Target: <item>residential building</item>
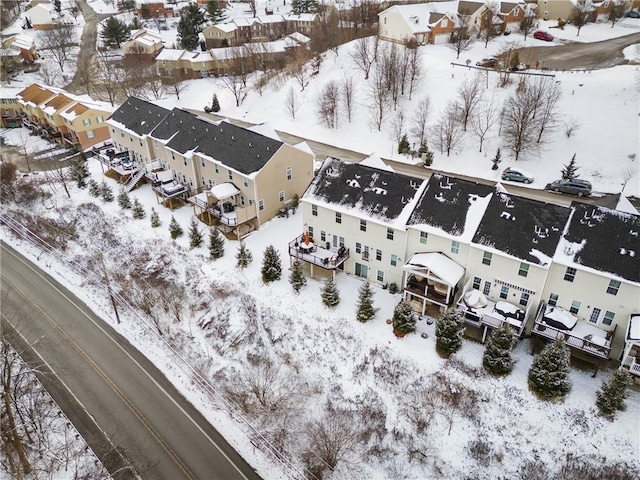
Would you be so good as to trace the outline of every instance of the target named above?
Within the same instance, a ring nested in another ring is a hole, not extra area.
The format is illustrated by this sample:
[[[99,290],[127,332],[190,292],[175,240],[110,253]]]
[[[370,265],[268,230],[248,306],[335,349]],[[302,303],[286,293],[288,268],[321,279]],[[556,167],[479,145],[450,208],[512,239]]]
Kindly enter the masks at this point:
[[[0,90],[0,126],[3,128],[14,128],[22,126],[22,106],[18,100],[18,95],[22,88],[8,87],[3,86]]]
[[[131,33],[131,38],[122,44],[122,50],[127,60],[146,62],[151,62],[164,47],[160,34],[156,32],[142,28]]]
[[[625,368],[628,369],[635,383],[640,383],[640,314],[632,314],[629,320],[628,328],[626,333],[625,346],[621,364],[621,368]]]
[[[14,35],[7,38],[2,41],[3,50],[16,50],[18,53],[23,63],[30,64],[39,58],[34,38],[30,35],[26,33],[19,33],[21,34]],[[3,57],[5,54],[3,51]]]
[[[162,0],[136,0],[136,15],[144,19],[151,18],[164,18],[179,17],[179,11],[176,5],[163,2]]]

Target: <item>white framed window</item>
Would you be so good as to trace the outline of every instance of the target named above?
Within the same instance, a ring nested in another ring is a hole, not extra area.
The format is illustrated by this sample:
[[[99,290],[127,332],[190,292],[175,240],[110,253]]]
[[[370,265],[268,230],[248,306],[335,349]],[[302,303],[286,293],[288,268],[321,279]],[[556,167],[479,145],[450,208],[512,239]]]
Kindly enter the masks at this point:
[[[263,201],[262,199],[258,201],[258,207],[259,211],[265,210],[264,209],[264,199]]]
[[[312,205],[311,209],[312,211],[312,216],[318,216],[318,209],[317,205]]]
[[[453,240],[451,243],[451,247],[450,249],[451,253],[456,254],[460,253],[459,252],[460,243],[457,241]]]
[[[608,326],[612,325],[615,315],[615,313],[610,311],[606,311],[603,318],[602,322],[603,324]]]
[[[564,280],[569,282],[573,282],[575,278],[577,271],[576,269],[571,267],[567,267],[566,272],[565,270]]]
[[[596,307],[594,307],[590,315],[589,322],[592,323],[597,324],[599,318],[601,313],[601,309]]]
[[[336,212],[335,215],[335,222],[339,224],[341,224],[342,220],[342,216],[340,212]]]
[[[360,254],[362,250],[362,246],[361,243],[357,242],[356,241],[356,245],[355,249],[356,253]]]
[[[482,264],[490,266],[491,264],[492,257],[492,253],[488,252],[484,252],[483,255]]]
[[[219,168],[217,164],[214,164],[214,170],[217,175],[219,172]]]
[[[96,119],[96,123],[99,124],[103,123],[104,121],[104,120],[103,116],[97,116]]]
[[[91,125],[91,120],[89,118],[85,118],[84,120],[83,118],[83,124],[84,126],[88,126]]]
[[[481,283],[481,279],[478,277],[474,277],[473,281],[472,288],[476,290],[480,290]]]
[[[205,162],[204,158],[201,158],[201,167],[204,168],[205,168]]]
[[[248,187],[249,185],[249,181],[247,177],[243,177],[243,185],[244,187]]]
[[[420,240],[419,240],[421,244],[427,244],[428,238],[428,233],[426,232],[420,232]]]
[[[576,300],[573,300],[570,308],[570,312],[573,314],[577,315],[579,311],[581,306],[581,302]]]
[[[364,220],[360,220],[360,231],[366,232],[367,228],[367,222]]]
[[[522,262],[521,261],[518,273],[518,275],[523,277],[527,277],[529,269],[529,264]]]
[[[284,202],[285,198],[285,193],[284,191],[280,191],[278,195],[279,201],[280,202]]]
[[[95,137],[95,134],[93,130],[89,130],[87,131],[86,132],[86,137],[90,139]]]
[[[503,285],[501,288],[499,296],[502,299],[508,299],[509,287]]]
[[[230,170],[228,170],[228,178],[229,180],[233,180],[233,172]]]
[[[387,239],[392,240],[394,240],[394,232],[393,228],[387,228],[387,233],[386,235]]]
[[[618,292],[621,285],[621,282],[616,280],[610,280],[609,284],[606,291],[608,294],[617,295]]]
[[[394,254],[391,255],[390,264],[393,266],[397,266],[398,260],[398,256]]]
[[[286,167],[286,178],[287,180],[291,180],[292,178],[292,168],[293,167],[290,166]]]
[[[526,307],[528,303],[530,297],[528,293],[524,292],[522,292],[521,295],[519,302],[520,305]]]
[[[483,289],[483,293],[484,295],[488,295],[490,294],[491,286],[491,282],[487,281],[485,281]]]
[[[548,305],[552,306],[556,306],[559,298],[559,295],[555,293],[550,293],[548,303]]]
[[[383,257],[382,250],[378,249],[377,249],[376,250],[376,260],[378,261],[382,261],[382,255]]]
[[[320,237],[321,241],[326,242],[326,232],[323,230],[321,230],[321,232]]]
[[[378,282],[384,282],[384,272],[381,270],[377,270],[377,275],[376,277]]]

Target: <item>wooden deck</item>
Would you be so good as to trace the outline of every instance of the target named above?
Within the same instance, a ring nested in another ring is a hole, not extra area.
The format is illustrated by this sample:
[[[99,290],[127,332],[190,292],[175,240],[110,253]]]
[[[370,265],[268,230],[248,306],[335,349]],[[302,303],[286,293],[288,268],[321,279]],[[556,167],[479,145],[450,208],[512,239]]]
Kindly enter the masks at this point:
[[[308,245],[304,243],[304,235],[300,235],[293,240],[289,242],[289,256],[320,267],[329,270],[335,270],[341,268],[344,263],[349,257],[349,249],[345,248],[340,248],[335,250],[323,248],[311,242]]]
[[[601,336],[596,337],[592,336],[579,334],[573,331],[578,325],[569,331],[557,329],[546,324],[539,318],[536,318],[531,334],[553,340],[560,339],[564,340],[566,345],[571,348],[601,359],[608,359],[611,351],[611,342],[612,334],[600,329],[604,334],[604,341]],[[594,325],[589,325],[582,321],[577,322],[592,329],[598,329]]]

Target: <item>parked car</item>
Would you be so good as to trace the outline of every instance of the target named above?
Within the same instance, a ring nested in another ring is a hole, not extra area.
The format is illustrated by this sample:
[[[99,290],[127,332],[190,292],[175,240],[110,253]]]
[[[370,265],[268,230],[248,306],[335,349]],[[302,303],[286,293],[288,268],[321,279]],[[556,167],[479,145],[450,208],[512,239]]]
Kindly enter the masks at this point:
[[[477,66],[488,68],[494,68],[498,65],[499,61],[497,58],[493,57],[487,57],[489,58],[484,58],[476,63],[476,67]]]
[[[528,184],[532,183],[534,180],[533,176],[527,172],[521,169],[513,167],[508,167],[502,172],[501,176],[502,180],[505,180],[521,182]]]
[[[561,179],[546,185],[545,189],[548,190],[576,195],[580,197],[592,195],[592,187],[591,183],[585,180],[575,178],[567,180]]]
[[[534,38],[546,41],[553,41],[554,37],[550,33],[543,31],[539,30],[534,32],[533,36]]]
[[[628,13],[627,11],[626,17],[633,18],[640,18],[640,13],[636,11],[632,10],[631,9]]]

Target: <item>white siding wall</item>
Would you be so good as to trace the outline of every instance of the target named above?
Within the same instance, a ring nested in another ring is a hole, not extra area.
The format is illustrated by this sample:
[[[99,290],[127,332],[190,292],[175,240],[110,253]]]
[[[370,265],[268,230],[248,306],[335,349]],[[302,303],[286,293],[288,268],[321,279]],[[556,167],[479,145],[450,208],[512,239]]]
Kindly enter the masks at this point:
[[[408,27],[406,22],[398,12],[394,9],[389,9],[389,10],[379,15],[379,37],[385,39],[397,41],[404,41],[414,35]]]

